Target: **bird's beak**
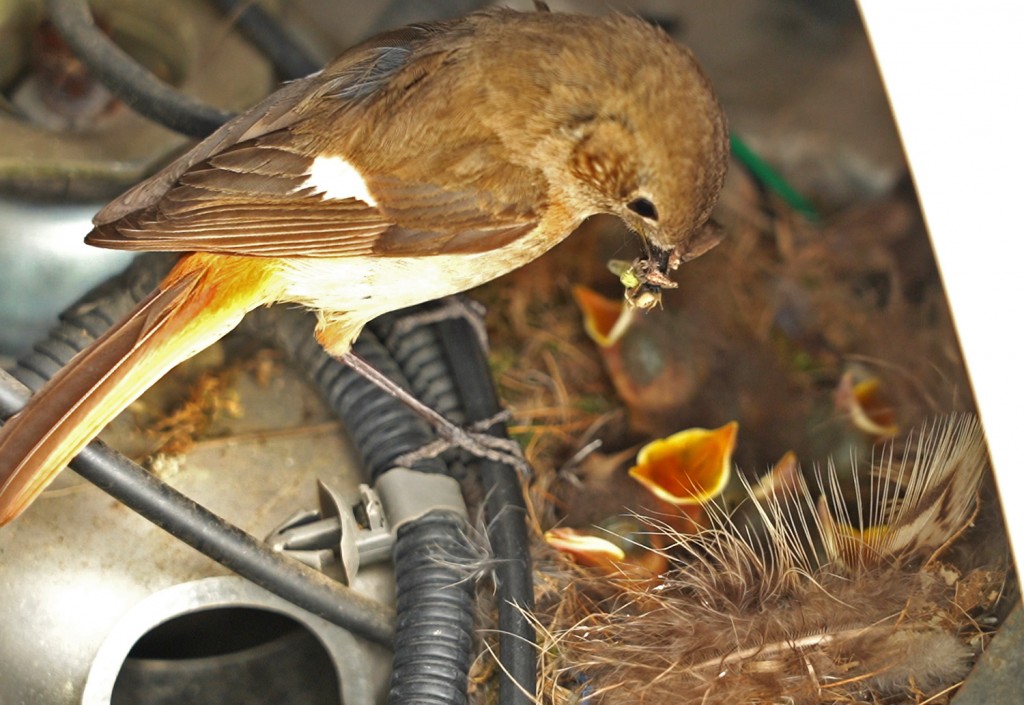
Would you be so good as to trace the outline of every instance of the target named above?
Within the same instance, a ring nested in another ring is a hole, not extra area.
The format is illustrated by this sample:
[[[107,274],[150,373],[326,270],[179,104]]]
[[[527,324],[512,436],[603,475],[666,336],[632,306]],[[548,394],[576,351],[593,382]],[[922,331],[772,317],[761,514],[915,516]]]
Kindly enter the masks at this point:
[[[679,263],[679,259],[675,255],[676,249],[666,250],[662,249],[652,244],[651,247],[652,259],[655,264],[657,276],[651,276],[652,281],[659,278],[669,279],[670,272],[678,267]]]
[[[615,260],[609,263],[609,268],[618,275],[625,288],[625,298],[630,307],[648,310],[660,304],[662,288],[673,288],[677,286],[670,278],[671,271],[678,267],[680,261],[675,249],[664,249],[647,240],[646,244],[647,256],[635,260],[631,263]]]
[[[635,260],[631,263],[615,260],[609,263],[609,268],[618,275],[625,288],[625,298],[630,307],[648,310],[661,304],[661,291],[679,286],[672,280],[672,273],[683,263],[692,260],[711,249],[723,239],[725,233],[721,227],[709,221],[694,232],[686,242],[667,249],[655,243],[651,238],[644,236],[646,256]]]
[[[632,296],[627,295],[627,299],[633,306],[647,310],[661,304],[661,292],[663,288],[676,288],[677,284],[671,279],[671,272],[678,267],[679,261],[674,249],[666,250],[650,243],[650,258],[646,263],[646,270],[643,276],[643,281]]]
[[[694,232],[686,243],[676,248],[674,252],[677,259],[676,265],[690,261],[702,255],[716,246],[724,239],[726,232],[723,227],[713,220],[708,220]]]

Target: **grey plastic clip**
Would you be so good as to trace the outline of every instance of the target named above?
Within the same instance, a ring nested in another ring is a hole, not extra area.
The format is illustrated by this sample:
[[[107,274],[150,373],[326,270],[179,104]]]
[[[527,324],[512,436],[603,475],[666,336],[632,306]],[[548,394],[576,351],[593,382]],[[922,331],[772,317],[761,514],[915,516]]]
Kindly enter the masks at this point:
[[[468,521],[468,511],[464,501],[459,483],[453,478],[446,475],[422,472],[401,467],[397,467],[381,475],[376,483],[375,488],[384,509],[385,515],[394,533],[405,523],[416,520],[433,511],[444,511],[456,514]]]
[[[273,551],[287,554],[291,557],[322,572],[335,560],[335,547],[340,539],[340,528],[337,519],[323,519],[321,511],[311,510],[299,510],[269,533],[265,541]]]
[[[394,537],[379,499],[374,491],[364,483],[359,486],[360,500],[354,506],[345,501],[323,482],[318,482],[321,510],[325,518],[336,517],[340,525],[339,549],[341,561],[347,584],[351,585],[361,565],[369,564],[389,558],[394,541]],[[356,517],[355,508],[360,509],[361,517]]]
[[[359,500],[353,504],[323,482],[318,480],[319,511],[300,511],[274,530],[266,540],[275,551],[283,552],[323,572],[339,556],[346,584],[351,585],[361,566],[388,559],[399,527],[434,511],[448,511],[468,520],[468,514],[458,482],[451,477],[400,468],[395,468],[381,476],[374,490],[364,484],[359,486]]]
[[[319,510],[299,511],[271,532],[266,541],[274,551],[285,553],[294,558],[321,571],[340,561],[345,583],[351,585],[361,565],[389,559],[394,539],[380,501],[375,492],[366,485],[359,485],[359,499],[354,506],[332,488],[318,480]]]

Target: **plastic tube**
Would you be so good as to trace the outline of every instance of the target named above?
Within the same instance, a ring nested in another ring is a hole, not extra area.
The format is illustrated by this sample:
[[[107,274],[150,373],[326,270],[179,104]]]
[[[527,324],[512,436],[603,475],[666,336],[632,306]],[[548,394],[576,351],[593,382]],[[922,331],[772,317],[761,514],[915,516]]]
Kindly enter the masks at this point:
[[[472,657],[473,571],[479,556],[466,533],[463,517],[451,513],[436,511],[400,527],[393,551],[397,589],[397,623],[394,644],[394,659],[389,704],[456,705],[467,702],[468,670]],[[341,419],[362,456],[368,474],[374,480],[395,467],[396,459],[434,440],[433,431],[402,402],[381,393],[377,387],[351,369],[329,356],[314,339],[312,315],[280,307],[262,312],[261,327],[271,318],[278,342],[319,388],[328,404]],[[363,331],[353,350],[392,379],[402,380],[401,371],[370,329]],[[445,464],[437,457],[418,461],[413,469],[425,472],[447,472]]]
[[[504,705],[526,705],[532,702],[536,687],[537,656],[534,628],[525,615],[533,606],[533,588],[529,541],[525,526],[526,508],[515,468],[484,459],[471,458],[484,489],[488,536],[493,554],[498,595],[499,623],[498,649],[501,666],[498,701]],[[415,309],[382,316],[369,326],[384,340],[417,397],[453,421],[467,423],[493,417],[500,409],[486,357],[474,331],[467,321],[456,317],[444,317],[433,325],[413,327],[403,331],[402,317],[421,314],[440,304],[426,304]],[[497,424],[493,431],[505,436],[504,424]]]

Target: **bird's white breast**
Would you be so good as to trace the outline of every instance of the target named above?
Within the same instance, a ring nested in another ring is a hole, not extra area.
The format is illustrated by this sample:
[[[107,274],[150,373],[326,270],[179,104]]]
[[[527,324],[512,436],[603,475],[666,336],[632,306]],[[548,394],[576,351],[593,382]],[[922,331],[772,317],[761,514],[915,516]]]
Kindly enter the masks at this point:
[[[285,298],[324,312],[365,313],[367,321],[383,313],[456,293],[486,282],[517,266],[495,252],[477,254],[458,254],[417,257],[292,258],[285,261]]]

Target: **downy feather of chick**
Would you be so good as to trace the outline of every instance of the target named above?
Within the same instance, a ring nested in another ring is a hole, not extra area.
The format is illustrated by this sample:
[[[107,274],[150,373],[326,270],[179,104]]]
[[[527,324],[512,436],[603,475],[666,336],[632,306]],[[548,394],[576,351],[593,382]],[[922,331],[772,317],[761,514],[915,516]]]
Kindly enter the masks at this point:
[[[712,528],[694,535],[673,534],[665,552],[673,567],[659,582],[640,587],[625,581],[598,603],[593,598],[602,588],[584,578],[574,584],[578,610],[559,609],[560,621],[548,626],[549,677],[561,687],[548,689],[593,705],[625,703],[784,703],[788,704],[921,702],[961,682],[983,641],[969,612],[991,608],[1006,570],[979,569],[986,604],[964,604],[957,594],[958,583],[967,577],[939,561],[939,554],[970,524],[977,506],[978,486],[989,461],[980,425],[973,416],[959,415],[932,424],[906,445],[912,455],[900,461],[889,450],[868,480],[866,493],[857,492],[852,510],[848,509],[831,466],[810,483],[767,496],[751,492],[749,504],[760,520],[758,531],[750,521],[737,523],[722,511],[713,514]]]

